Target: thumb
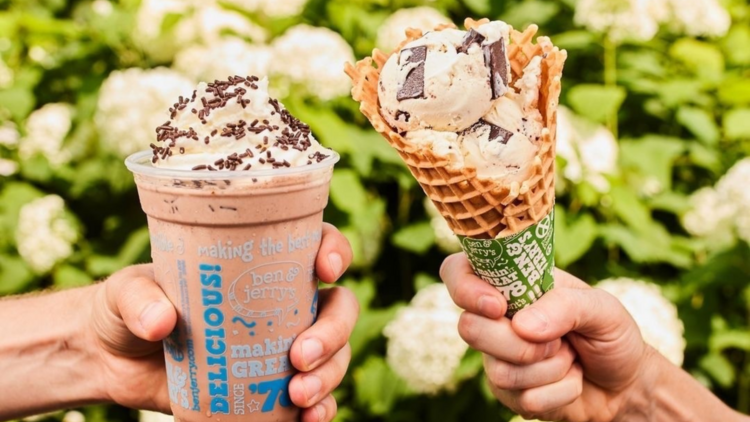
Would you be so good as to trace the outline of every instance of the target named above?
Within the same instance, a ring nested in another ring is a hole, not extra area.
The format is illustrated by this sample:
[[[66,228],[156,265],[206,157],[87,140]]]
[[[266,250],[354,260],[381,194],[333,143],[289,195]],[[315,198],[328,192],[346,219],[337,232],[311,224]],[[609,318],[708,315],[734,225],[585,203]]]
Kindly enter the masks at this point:
[[[600,289],[590,288],[563,288],[554,288],[543,296],[535,303],[517,313],[512,320],[512,327],[519,336],[531,342],[548,342],[561,337],[571,332],[575,332],[589,338],[603,341],[614,340],[626,333],[630,326],[634,324],[631,316],[615,297]]]
[[[142,266],[128,268],[112,276],[106,282],[106,299],[107,307],[112,314],[124,323],[129,332],[141,339],[152,342],[162,340],[174,329],[177,317],[175,308],[158,285],[152,278],[152,272],[140,271]]]

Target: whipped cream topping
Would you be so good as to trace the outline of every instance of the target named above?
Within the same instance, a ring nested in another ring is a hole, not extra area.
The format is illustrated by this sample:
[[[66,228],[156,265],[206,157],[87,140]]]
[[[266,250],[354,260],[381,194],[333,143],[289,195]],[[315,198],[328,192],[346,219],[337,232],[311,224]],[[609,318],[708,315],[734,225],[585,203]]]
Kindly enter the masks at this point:
[[[201,171],[225,170],[234,171],[246,171],[308,165],[328,158],[331,154],[312,135],[309,127],[290,114],[279,101],[268,97],[268,79],[251,76],[245,77],[235,76],[228,79],[211,83],[201,82],[189,97],[180,97],[169,110],[169,120],[156,128],[157,142],[150,145],[153,152],[152,162],[155,167]]]

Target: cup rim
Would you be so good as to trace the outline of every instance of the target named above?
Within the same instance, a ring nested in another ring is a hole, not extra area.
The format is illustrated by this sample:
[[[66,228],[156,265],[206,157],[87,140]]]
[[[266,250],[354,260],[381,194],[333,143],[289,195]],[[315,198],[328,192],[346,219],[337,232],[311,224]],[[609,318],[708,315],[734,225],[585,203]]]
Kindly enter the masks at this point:
[[[274,169],[235,171],[228,170],[208,171],[199,171],[154,167],[151,163],[152,151],[147,150],[133,153],[125,159],[125,164],[129,171],[135,174],[164,178],[169,178],[193,180],[219,179],[224,180],[232,180],[239,179],[297,175],[309,173],[319,170],[333,167],[341,158],[339,154],[331,149],[327,151],[331,156],[319,162],[315,162],[308,165],[287,167]]]

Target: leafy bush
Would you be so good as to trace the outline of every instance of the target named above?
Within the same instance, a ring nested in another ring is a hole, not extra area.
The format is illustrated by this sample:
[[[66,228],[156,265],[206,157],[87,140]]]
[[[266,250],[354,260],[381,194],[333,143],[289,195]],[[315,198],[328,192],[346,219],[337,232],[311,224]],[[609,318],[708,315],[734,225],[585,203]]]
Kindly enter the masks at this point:
[[[440,261],[455,245],[425,207],[422,193],[398,157],[370,127],[346,94],[346,80],[339,71],[343,61],[368,55],[378,40],[386,45],[399,21],[430,22],[442,19],[432,10],[401,11],[401,19],[389,18],[396,10],[427,5],[461,24],[464,16],[490,16],[522,28],[533,21],[569,54],[562,99],[566,134],[560,133],[556,235],[556,264],[591,283],[614,276],[655,282],[679,310],[687,342],[684,367],[730,405],[744,412],[750,411],[750,214],[749,173],[741,162],[728,176],[723,176],[750,151],[750,7],[744,0],[702,1],[662,0],[664,11],[658,16],[634,9],[635,20],[615,19],[586,0],[325,0],[225,1],[93,0],[0,0],[0,294],[86,285],[129,264],[149,261],[149,238],[132,179],[122,164],[123,153],[148,146],[149,120],[186,85],[236,69],[234,58],[258,58],[241,62],[259,73],[268,73],[284,103],[298,118],[309,123],[320,141],[343,154],[335,172],[326,219],[340,228],[355,249],[355,261],[342,283],[355,291],[362,306],[361,319],[351,341],[353,357],[350,373],[337,393],[340,421],[409,421],[508,420],[514,415],[491,398],[481,376],[481,358],[469,350],[453,375],[455,387],[429,396],[415,391],[387,365],[384,328],[419,289],[436,282]],[[135,415],[121,408],[99,406],[83,410],[89,420],[131,420]],[[315,49],[283,34],[301,23],[336,31],[296,27],[304,35],[318,34]],[[331,66],[310,67],[318,54]],[[635,22],[630,28],[616,27],[620,21]],[[285,59],[273,60],[278,51],[286,51]]]

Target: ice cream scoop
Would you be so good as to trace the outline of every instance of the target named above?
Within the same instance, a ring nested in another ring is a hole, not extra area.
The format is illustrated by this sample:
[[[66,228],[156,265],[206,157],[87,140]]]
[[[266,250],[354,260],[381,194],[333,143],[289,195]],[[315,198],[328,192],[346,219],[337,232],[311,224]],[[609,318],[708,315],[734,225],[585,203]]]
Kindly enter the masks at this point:
[[[278,100],[268,97],[268,80],[252,76],[245,77],[233,76],[226,80],[209,83],[201,82],[189,97],[180,97],[169,110],[169,119],[156,129],[156,143],[150,144],[153,152],[152,163],[156,167],[190,170],[219,170],[238,171],[300,166],[322,161],[332,155],[312,135],[309,127],[290,114]]]
[[[501,21],[488,23],[470,31],[451,29],[429,32],[422,37],[405,45],[387,61],[380,74],[378,96],[383,116],[394,129],[401,132],[423,129],[457,132],[466,129],[475,123],[491,109],[493,100],[507,93],[510,70],[507,54],[507,48],[509,27]]]
[[[449,29],[427,33],[423,36],[406,44],[388,59],[382,69],[378,83],[378,98],[382,117],[409,142],[416,146],[429,148],[432,153],[449,161],[453,168],[474,167],[479,177],[512,181],[528,177],[542,136],[543,124],[538,102],[541,79],[541,56],[532,57],[512,84],[508,55],[509,25],[495,20],[465,31]]]

